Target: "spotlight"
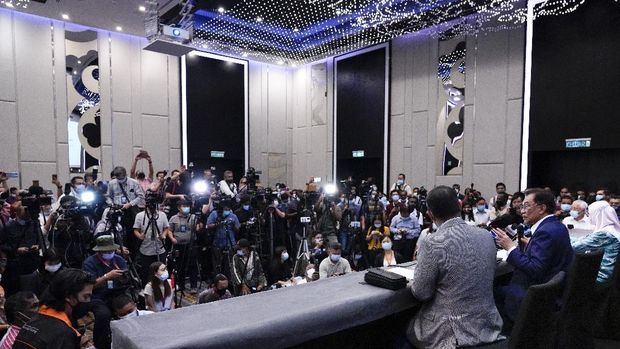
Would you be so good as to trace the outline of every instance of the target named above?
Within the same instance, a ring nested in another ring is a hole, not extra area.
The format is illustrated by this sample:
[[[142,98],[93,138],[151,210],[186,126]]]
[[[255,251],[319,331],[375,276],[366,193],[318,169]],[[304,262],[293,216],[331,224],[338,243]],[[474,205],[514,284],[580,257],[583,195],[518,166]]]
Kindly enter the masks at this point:
[[[69,20],[69,16],[66,14],[61,14],[61,16],[63,19],[64,20]]]
[[[123,30],[124,29],[120,26],[116,26],[116,31],[120,31],[119,32]]]
[[[140,7],[139,5],[139,10],[140,12],[144,12],[146,11],[146,7],[142,5]]]
[[[325,185],[323,189],[324,189],[325,194],[329,195],[333,195],[337,193],[338,190],[337,189],[336,185],[332,184],[329,184]]]
[[[95,200],[95,196],[93,192],[91,191],[86,191],[81,194],[80,199],[83,204],[87,204],[91,203]]]
[[[221,14],[225,12],[225,11],[224,7],[220,7],[216,10]]]
[[[197,180],[199,181],[195,181],[192,185],[193,192],[199,194],[204,194],[206,193],[208,189],[208,185],[206,181],[202,180]]]

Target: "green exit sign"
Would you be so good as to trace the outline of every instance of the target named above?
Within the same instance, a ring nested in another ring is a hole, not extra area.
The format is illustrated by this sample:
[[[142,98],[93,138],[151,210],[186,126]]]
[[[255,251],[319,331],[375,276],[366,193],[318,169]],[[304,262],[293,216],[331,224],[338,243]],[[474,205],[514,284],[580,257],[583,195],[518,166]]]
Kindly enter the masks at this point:
[[[224,158],[225,156],[225,152],[223,151],[211,151],[210,154],[211,157],[214,158]]]
[[[354,150],[356,151],[352,151],[352,156],[355,158],[363,158],[365,155],[364,150]]]
[[[571,139],[565,139],[565,148],[589,148],[591,145],[591,138],[575,138]]]

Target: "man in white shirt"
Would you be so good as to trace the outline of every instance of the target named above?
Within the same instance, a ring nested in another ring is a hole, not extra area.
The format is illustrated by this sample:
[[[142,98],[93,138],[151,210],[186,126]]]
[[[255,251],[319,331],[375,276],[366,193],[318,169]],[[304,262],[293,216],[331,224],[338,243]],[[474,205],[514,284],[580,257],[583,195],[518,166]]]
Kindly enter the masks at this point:
[[[396,183],[393,184],[390,190],[391,191],[396,190],[400,191],[398,192],[404,191],[406,192],[408,197],[410,197],[413,195],[413,191],[411,186],[405,182],[406,177],[405,174],[401,173],[398,176]]]
[[[474,218],[476,225],[481,226],[485,226],[489,224],[490,218],[489,210],[486,207],[486,201],[484,198],[480,198],[477,200],[477,204],[474,210]]]
[[[330,246],[329,253],[329,257],[324,259],[320,264],[319,269],[319,273],[320,279],[322,279],[345,274],[353,272],[347,259],[341,257],[341,244],[337,242],[333,242]]]
[[[219,182],[219,188],[222,194],[227,197],[230,198],[234,198],[237,194],[237,185],[234,183],[233,172],[229,170],[228,170],[224,172],[224,178],[223,180]]]
[[[570,216],[563,219],[562,222],[564,225],[570,229],[593,230],[594,228],[591,224],[588,216],[587,215],[587,209],[588,205],[585,201],[579,200],[575,200],[572,204],[570,214]]]

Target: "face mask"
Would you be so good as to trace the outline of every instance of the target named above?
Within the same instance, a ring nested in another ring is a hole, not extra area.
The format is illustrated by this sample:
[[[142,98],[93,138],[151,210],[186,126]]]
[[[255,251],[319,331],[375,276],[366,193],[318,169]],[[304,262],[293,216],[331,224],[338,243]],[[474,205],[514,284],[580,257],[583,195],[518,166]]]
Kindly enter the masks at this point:
[[[401,179],[397,180],[397,184],[399,185],[403,185],[404,184],[404,180],[399,180]]]
[[[136,310],[129,313],[124,316],[118,318],[121,319],[127,319],[137,317],[139,316],[137,308]]]
[[[286,253],[282,253],[281,258],[281,259],[283,262],[287,260],[288,260],[289,256],[288,253],[284,252]]]
[[[112,259],[113,259],[114,255],[114,252],[110,252],[108,253],[102,253],[101,256],[104,260],[108,261]]]
[[[380,223],[374,223],[374,227],[379,228],[383,225]]]
[[[400,196],[398,195],[393,195],[392,198],[393,201],[395,202],[399,200],[400,198]]]
[[[190,212],[190,208],[188,207],[182,207],[181,211],[184,215],[188,215]]]
[[[330,260],[334,263],[338,263],[341,257],[339,254],[333,254],[331,255],[330,256]]]
[[[52,265],[45,265],[45,270],[51,273],[53,273],[57,272],[60,268],[62,264],[60,263]]]
[[[600,201],[604,199],[604,195],[599,195],[601,194],[597,195],[596,195],[595,199],[597,200],[595,201]]]
[[[157,277],[162,281],[166,281],[168,279],[169,275],[168,271],[167,270],[163,272]]]
[[[578,215],[579,217],[579,212],[575,210],[571,210],[570,212],[570,216],[574,218],[575,219],[577,219]]]
[[[79,302],[74,306],[72,308],[72,316],[74,319],[78,319],[84,317],[88,312],[90,307],[90,303],[88,302]]]
[[[231,213],[232,212],[228,210],[224,210],[223,212],[223,216],[226,217],[228,217]]]
[[[312,279],[313,274],[315,273],[315,269],[313,268],[309,269],[308,269],[306,273],[307,278]]]
[[[237,250],[237,252],[236,252],[238,256],[242,256],[240,257],[244,256],[244,251],[242,250]]]
[[[6,268],[7,264],[7,259],[0,259],[0,269],[2,269]]]
[[[250,205],[243,205],[243,209],[246,211],[249,211],[250,207]]]
[[[360,254],[356,254],[355,256],[354,254],[354,259],[356,260],[360,260],[362,257],[362,255]]]
[[[486,209],[485,205],[478,205],[477,208],[478,212],[483,213],[484,213]]]
[[[220,296],[222,296],[226,294],[227,289],[225,288],[223,289],[216,289],[215,292]]]
[[[385,242],[381,244],[383,245],[382,246],[383,250],[388,251],[392,249],[392,243],[390,242]]]
[[[85,188],[85,185],[81,184],[79,184],[75,186],[75,191],[79,193],[83,192]]]
[[[571,209],[571,205],[569,204],[561,204],[561,210],[564,212],[569,212]]]

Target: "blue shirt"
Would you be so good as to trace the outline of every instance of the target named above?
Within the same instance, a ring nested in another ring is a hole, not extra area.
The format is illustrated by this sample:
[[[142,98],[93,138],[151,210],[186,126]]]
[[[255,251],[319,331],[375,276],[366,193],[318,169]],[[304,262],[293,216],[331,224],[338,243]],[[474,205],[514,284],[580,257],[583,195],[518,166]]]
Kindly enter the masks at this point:
[[[105,265],[98,255],[99,254],[94,254],[85,259],[82,266],[82,269],[97,278],[101,277],[107,273],[115,269],[123,270],[127,270],[127,264],[123,257],[115,254],[112,260],[108,263],[109,265]],[[124,286],[118,279],[108,281],[102,286],[93,289],[92,296],[93,299],[104,299],[108,294],[120,289]]]
[[[571,239],[571,244],[576,253],[582,253],[588,250],[603,249],[604,252],[597,278],[597,282],[601,283],[610,281],[614,268],[620,247],[620,241],[611,233],[604,231],[597,231],[577,239]]]
[[[216,229],[213,242],[213,246],[220,249],[224,249],[236,244],[235,233],[233,229],[233,225],[237,230],[241,226],[237,216],[231,212],[225,219],[223,216],[219,216],[217,211],[212,211],[209,215],[207,220],[207,224],[215,224],[219,221],[225,221],[226,224],[219,225]]]
[[[399,234],[398,230],[406,230],[402,237],[406,239],[413,239],[419,237],[421,229],[417,218],[414,219],[411,215],[406,218],[404,218],[399,214],[392,218],[390,230],[394,237],[393,240],[401,240],[397,238]]]

